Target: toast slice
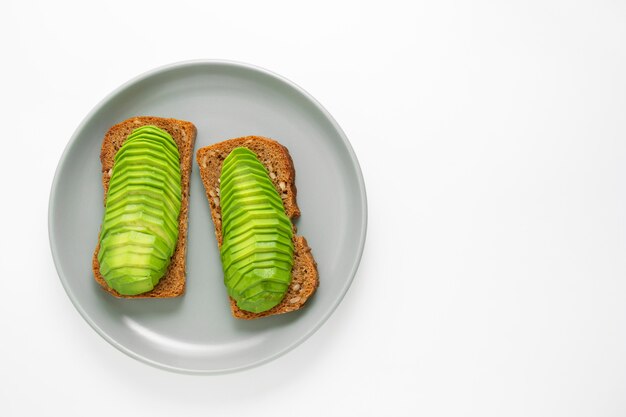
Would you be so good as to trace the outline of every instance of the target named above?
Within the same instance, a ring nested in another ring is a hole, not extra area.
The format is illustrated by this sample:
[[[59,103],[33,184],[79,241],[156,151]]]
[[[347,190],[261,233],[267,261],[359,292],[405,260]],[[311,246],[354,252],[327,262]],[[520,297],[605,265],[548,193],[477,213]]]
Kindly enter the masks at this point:
[[[220,197],[220,187],[219,180],[224,160],[234,148],[245,147],[256,153],[259,159],[268,170],[270,177],[282,200],[287,216],[292,220],[300,216],[300,210],[296,201],[295,172],[292,159],[287,149],[276,141],[268,138],[257,136],[248,136],[229,140],[199,149],[196,154],[196,159],[200,169],[200,173],[209,203],[218,245],[221,249],[222,237]],[[293,225],[294,261],[292,272],[292,282],[286,294],[281,302],[270,310],[259,313],[254,313],[242,310],[237,307],[235,300],[230,297],[230,305],[233,316],[240,319],[252,319],[294,311],[300,309],[315,291],[319,284],[317,266],[307,242],[303,236],[296,235],[296,229]]]
[[[106,291],[119,298],[167,298],[180,296],[184,293],[185,285],[186,243],[187,238],[189,193],[189,188],[194,146],[197,131],[195,126],[190,122],[175,119],[145,116],[131,118],[111,127],[105,135],[102,145],[100,157],[102,165],[102,181],[104,189],[104,200],[105,206],[109,186],[110,174],[114,164],[114,157],[132,131],[144,125],[153,125],[166,131],[172,136],[178,148],[180,156],[181,180],[181,189],[182,193],[180,214],[178,220],[178,227],[179,233],[175,250],[171,258],[170,264],[165,274],[152,291],[132,296],[122,295],[107,284],[100,272],[100,267],[97,257],[100,245],[98,244],[93,255],[92,266],[95,279]]]

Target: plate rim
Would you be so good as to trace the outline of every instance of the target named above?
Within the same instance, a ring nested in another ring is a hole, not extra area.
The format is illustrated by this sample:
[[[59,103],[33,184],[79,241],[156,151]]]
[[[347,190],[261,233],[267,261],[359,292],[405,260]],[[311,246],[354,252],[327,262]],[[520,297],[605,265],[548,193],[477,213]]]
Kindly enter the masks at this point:
[[[157,368],[182,374],[207,375],[226,374],[251,369],[270,362],[293,350],[314,334],[331,316],[344,298],[354,279],[362,258],[367,234],[368,212],[365,183],[360,165],[355,153],[345,133],[336,121],[320,102],[300,86],[279,74],[259,66],[239,61],[219,59],[196,59],[176,62],[159,66],[133,77],[116,88],[99,101],[80,122],[65,147],[58,162],[51,185],[48,203],[48,235],[52,258],[60,281],[71,302],[82,317],[104,340],[129,357]],[[57,190],[61,167],[65,165],[68,156],[88,122],[111,100],[126,89],[146,79],[164,73],[192,66],[229,66],[261,73],[287,85],[302,95],[320,111],[332,125],[338,134],[347,150],[353,165],[359,187],[362,211],[362,218],[358,243],[358,251],[350,270],[349,276],[330,307],[312,326],[293,342],[282,349],[266,357],[245,365],[212,370],[192,369],[165,364],[148,358],[123,345],[101,328],[84,309],[65,278],[65,274],[58,259],[58,250],[52,235],[52,225],[55,212],[53,204]]]

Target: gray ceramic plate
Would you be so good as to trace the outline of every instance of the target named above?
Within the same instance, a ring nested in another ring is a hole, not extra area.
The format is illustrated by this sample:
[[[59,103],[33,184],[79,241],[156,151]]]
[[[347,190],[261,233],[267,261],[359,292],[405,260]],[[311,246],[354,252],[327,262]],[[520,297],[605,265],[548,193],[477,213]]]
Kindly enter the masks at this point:
[[[162,67],[135,78],[104,99],[84,120],[71,139],[60,161],[52,186],[49,209],[49,232],[52,253],[60,279],[71,300],[88,323],[111,344],[134,358],[165,369],[193,373],[215,373],[239,370],[269,361],[292,349],[307,338],[326,321],[343,298],[357,270],[365,241],[367,213],[364,183],[357,159],[344,133],[325,109],[302,89],[278,75],[250,65],[219,61],[192,61]],[[153,299],[119,300],[102,291],[92,278],[91,259],[103,214],[99,153],[103,136],[110,126],[134,115],[152,115],[192,121],[198,128],[196,149],[230,138],[247,135],[261,135],[277,139],[289,149],[295,164],[298,201],[303,216],[296,223],[300,234],[308,239],[319,267],[320,287],[303,309],[293,313],[250,321],[241,321],[231,317],[224,286],[219,254],[204,192],[195,162],[192,170],[187,265],[186,295],[176,299]]]

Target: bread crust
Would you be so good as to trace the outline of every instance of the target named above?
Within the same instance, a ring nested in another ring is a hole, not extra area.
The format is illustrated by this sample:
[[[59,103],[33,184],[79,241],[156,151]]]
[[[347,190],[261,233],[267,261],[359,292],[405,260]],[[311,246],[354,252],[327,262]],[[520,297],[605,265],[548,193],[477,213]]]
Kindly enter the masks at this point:
[[[99,250],[99,239],[92,258],[92,268],[96,282],[106,291],[118,298],[170,298],[182,295],[185,290],[185,273],[190,179],[194,146],[197,131],[195,126],[190,122],[175,119],[150,116],[138,116],[126,120],[111,127],[104,136],[100,156],[102,167],[102,182],[104,190],[104,202],[105,206],[108,191],[111,172],[114,166],[115,155],[132,131],[144,125],[153,125],[168,132],[176,143],[180,156],[181,182],[181,207],[178,222],[179,233],[175,249],[166,273],[151,291],[136,295],[122,295],[108,285],[100,272],[100,267],[97,257]]]
[[[213,221],[215,234],[220,248],[222,244],[221,209],[219,202],[220,194],[219,178],[224,160],[235,147],[245,147],[255,152],[270,174],[270,179],[281,197],[286,213],[291,220],[300,216],[300,210],[296,202],[297,191],[295,183],[295,171],[292,159],[286,147],[272,139],[259,136],[248,136],[232,139],[199,149],[196,154],[196,159],[209,204]],[[285,313],[300,309],[319,286],[319,280],[316,262],[306,239],[302,236],[296,235],[296,227],[292,224],[293,229],[294,257],[294,262],[292,270],[292,281],[287,292],[280,303],[268,311],[258,313],[254,313],[239,309],[233,299],[229,297],[232,315],[237,318],[247,320]]]

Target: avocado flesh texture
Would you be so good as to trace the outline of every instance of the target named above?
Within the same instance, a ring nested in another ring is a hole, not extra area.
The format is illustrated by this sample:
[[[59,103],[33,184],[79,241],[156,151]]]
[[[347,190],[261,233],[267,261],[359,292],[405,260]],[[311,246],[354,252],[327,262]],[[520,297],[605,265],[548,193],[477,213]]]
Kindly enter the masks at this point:
[[[166,221],[157,217],[153,216],[141,211],[136,211],[119,215],[113,218],[107,218],[107,227],[103,239],[111,235],[122,233],[129,231],[143,231],[161,239],[169,247],[176,244],[176,231],[172,231],[171,228],[166,225]]]
[[[116,181],[115,184],[140,179],[151,185],[159,187],[165,186],[166,190],[174,196],[180,194],[181,190],[179,185],[174,185],[170,183],[168,174],[164,172],[157,170],[148,171],[139,167],[132,167],[134,168],[129,168],[123,171],[121,175],[116,177]]]
[[[276,199],[272,198],[267,199],[267,194],[263,194],[264,190],[267,193],[271,193],[276,191],[272,183],[266,184],[263,180],[263,176],[255,174],[256,173],[244,172],[240,178],[236,178],[236,185],[231,189],[221,192],[221,199],[224,200],[224,204],[228,204],[236,194],[237,199],[253,196],[262,193],[265,203],[274,204],[278,204],[278,208],[283,207],[280,198]],[[251,188],[247,188],[249,184]]]
[[[105,215],[105,220],[112,219],[122,214],[127,214],[138,211],[160,219],[176,230],[177,218],[173,218],[173,212],[180,210],[175,196],[171,196],[163,190],[148,184],[142,184],[137,181],[123,183],[124,191],[119,192],[107,200],[108,211]],[[108,223],[102,228],[105,232],[108,227]],[[160,199],[156,198],[160,195]]]
[[[178,220],[181,204],[181,186],[180,157],[175,143],[168,133],[153,126],[145,126],[134,130],[125,141],[115,156],[115,161],[109,185],[103,222],[100,238],[100,249],[98,255],[101,273],[108,285],[123,295],[136,295],[152,290],[168,269],[178,238]]]
[[[246,289],[250,284],[250,282],[258,282],[255,280],[248,280],[242,281],[244,277],[254,274],[258,276],[263,275],[265,271],[269,271],[273,274],[272,278],[275,278],[278,282],[282,282],[283,280],[289,278],[283,276],[289,268],[291,264],[290,262],[283,262],[275,260],[269,261],[256,261],[248,263],[245,267],[233,268],[229,273],[229,280],[225,282],[230,296],[234,298],[234,294],[240,294],[237,296],[241,296],[242,291]]]
[[[129,250],[128,246],[132,244],[132,250],[136,252],[145,253],[152,253],[156,256],[163,259],[167,259],[169,252],[169,247],[164,240],[150,233],[146,230],[142,231],[131,230],[124,233],[112,233],[102,239],[105,243],[103,251],[99,251],[99,261],[109,252],[113,252],[119,249],[124,250]]]
[[[117,192],[107,198],[107,204],[115,205],[120,204],[125,204],[126,199],[134,198],[136,196],[143,196],[155,202],[160,200],[164,203],[165,209],[170,210],[173,212],[178,212],[180,204],[170,198],[164,190],[147,185],[141,184],[124,184],[124,191]]]
[[[142,155],[130,154],[126,157],[119,160],[119,165],[117,161],[113,168],[113,172],[117,171],[134,171],[141,170],[147,173],[150,172],[157,174],[158,173],[164,175],[167,181],[171,186],[173,190],[180,189],[180,182],[176,182],[175,180],[180,174],[180,169],[172,166],[169,162],[160,160],[150,155]],[[112,180],[116,176],[112,176]]]
[[[158,154],[162,153],[168,160],[176,165],[179,158],[177,149],[169,142],[155,135],[142,135],[133,137],[129,136],[126,142],[132,143],[134,147],[142,143],[142,147],[147,150],[149,149]],[[124,152],[128,151],[127,147]],[[120,156],[124,154],[121,152]]]
[[[265,230],[251,229],[246,232],[228,241],[228,246],[222,245],[224,251],[228,250],[229,251],[236,252],[252,243],[261,242],[265,242],[269,243],[274,242],[286,244],[288,245],[289,240],[288,236],[280,232],[268,233]]]
[[[221,176],[224,180],[229,181],[231,176],[236,170],[238,176],[245,172],[255,172],[262,176],[267,173],[267,169],[263,166],[255,155],[245,154],[238,151],[237,160],[237,166],[232,165],[230,166],[223,166]],[[271,181],[269,183],[271,186]]]
[[[121,202],[125,205],[125,197],[135,194],[143,195],[150,199],[153,199],[156,203],[160,201],[170,208],[176,207],[178,199],[182,193],[173,191],[167,185],[152,178],[147,174],[143,177],[139,174],[133,174],[133,177],[127,177],[124,181],[120,181],[120,187],[116,187],[116,190],[107,198],[107,202],[114,206]],[[137,191],[139,188],[139,194]]]
[[[125,215],[127,216],[133,214],[145,214],[150,216],[155,219],[166,228],[169,233],[176,234],[177,229],[176,221],[167,216],[163,218],[162,215],[163,211],[161,210],[155,209],[147,205],[141,205],[130,203],[130,204],[111,210],[107,217],[108,223],[113,223],[117,217]],[[111,228],[102,231],[106,234]]]
[[[252,151],[246,148],[235,148],[224,161],[220,178],[220,190],[222,217],[223,221],[221,255],[224,272],[224,281],[229,294],[236,302],[240,309],[257,313],[269,310],[282,300],[291,282],[291,272],[293,265],[293,231],[291,222],[286,214],[279,194],[269,177],[267,170]]]
[[[266,197],[262,194],[255,193],[251,194],[239,193],[241,194],[237,194],[237,201],[238,205],[248,206],[249,205],[261,204],[265,206],[269,205],[273,207],[277,210],[284,210],[283,202],[276,202],[272,200],[268,201]],[[230,206],[230,202],[227,198],[226,206]],[[221,205],[224,206],[223,202]],[[223,201],[223,198],[220,200]]]
[[[173,193],[165,186],[163,184],[159,185],[152,180],[139,178],[131,178],[121,183],[119,188],[123,187],[123,191],[117,191],[107,199],[107,204],[111,203],[111,207],[119,207],[120,204],[126,204],[126,198],[129,198],[134,195],[143,195],[156,202],[161,201],[173,211],[177,211],[178,201],[177,195]]]
[[[127,141],[133,141],[137,139],[144,139],[152,141],[156,141],[162,143],[165,147],[168,150],[174,155],[175,159],[179,159],[179,152],[176,144],[168,133],[154,126],[148,125],[134,131],[128,136]]]
[[[260,261],[265,261],[280,260],[288,263],[292,258],[293,254],[291,248],[285,245],[278,245],[275,243],[270,243],[264,246],[258,243],[251,244],[234,254],[224,254],[223,261],[235,268],[244,266],[251,262]]]
[[[180,168],[176,161],[169,156],[168,153],[162,145],[160,150],[158,150],[158,145],[152,144],[149,148],[145,146],[145,141],[139,141],[137,140],[133,141],[123,143],[134,148],[132,149],[121,149],[118,151],[119,159],[116,154],[116,163],[120,161],[120,166],[127,164],[141,164],[147,161],[150,163],[143,166],[146,168],[151,168],[158,167],[174,173],[176,172],[180,172]]]
[[[127,199],[128,203],[127,205],[117,205],[111,209],[111,214],[107,216],[107,222],[104,226],[101,233],[103,238],[112,230],[114,231],[121,226],[123,227],[134,226],[134,229],[141,230],[146,225],[134,223],[127,224],[125,223],[120,223],[114,220],[122,214],[139,213],[147,213],[156,216],[168,211],[166,205],[162,203],[160,207],[154,206],[155,202],[142,196],[134,196],[134,195]],[[175,235],[177,232],[177,220],[166,214],[165,219],[165,225],[170,232]]]
[[[277,230],[283,231],[283,233],[289,233],[290,228],[285,226],[281,220],[272,217],[266,212],[262,212],[257,210],[258,211],[247,212],[238,219],[230,220],[227,226],[223,227],[224,233],[229,233],[233,230],[236,234],[243,228],[249,227],[259,229],[274,228]]]
[[[116,204],[111,205],[110,216],[114,216],[121,211],[134,211],[137,206],[148,212],[163,213],[168,220],[173,224],[177,224],[178,220],[173,217],[175,213],[171,213],[167,208],[168,207],[163,201],[154,199],[144,195],[130,194]]]

